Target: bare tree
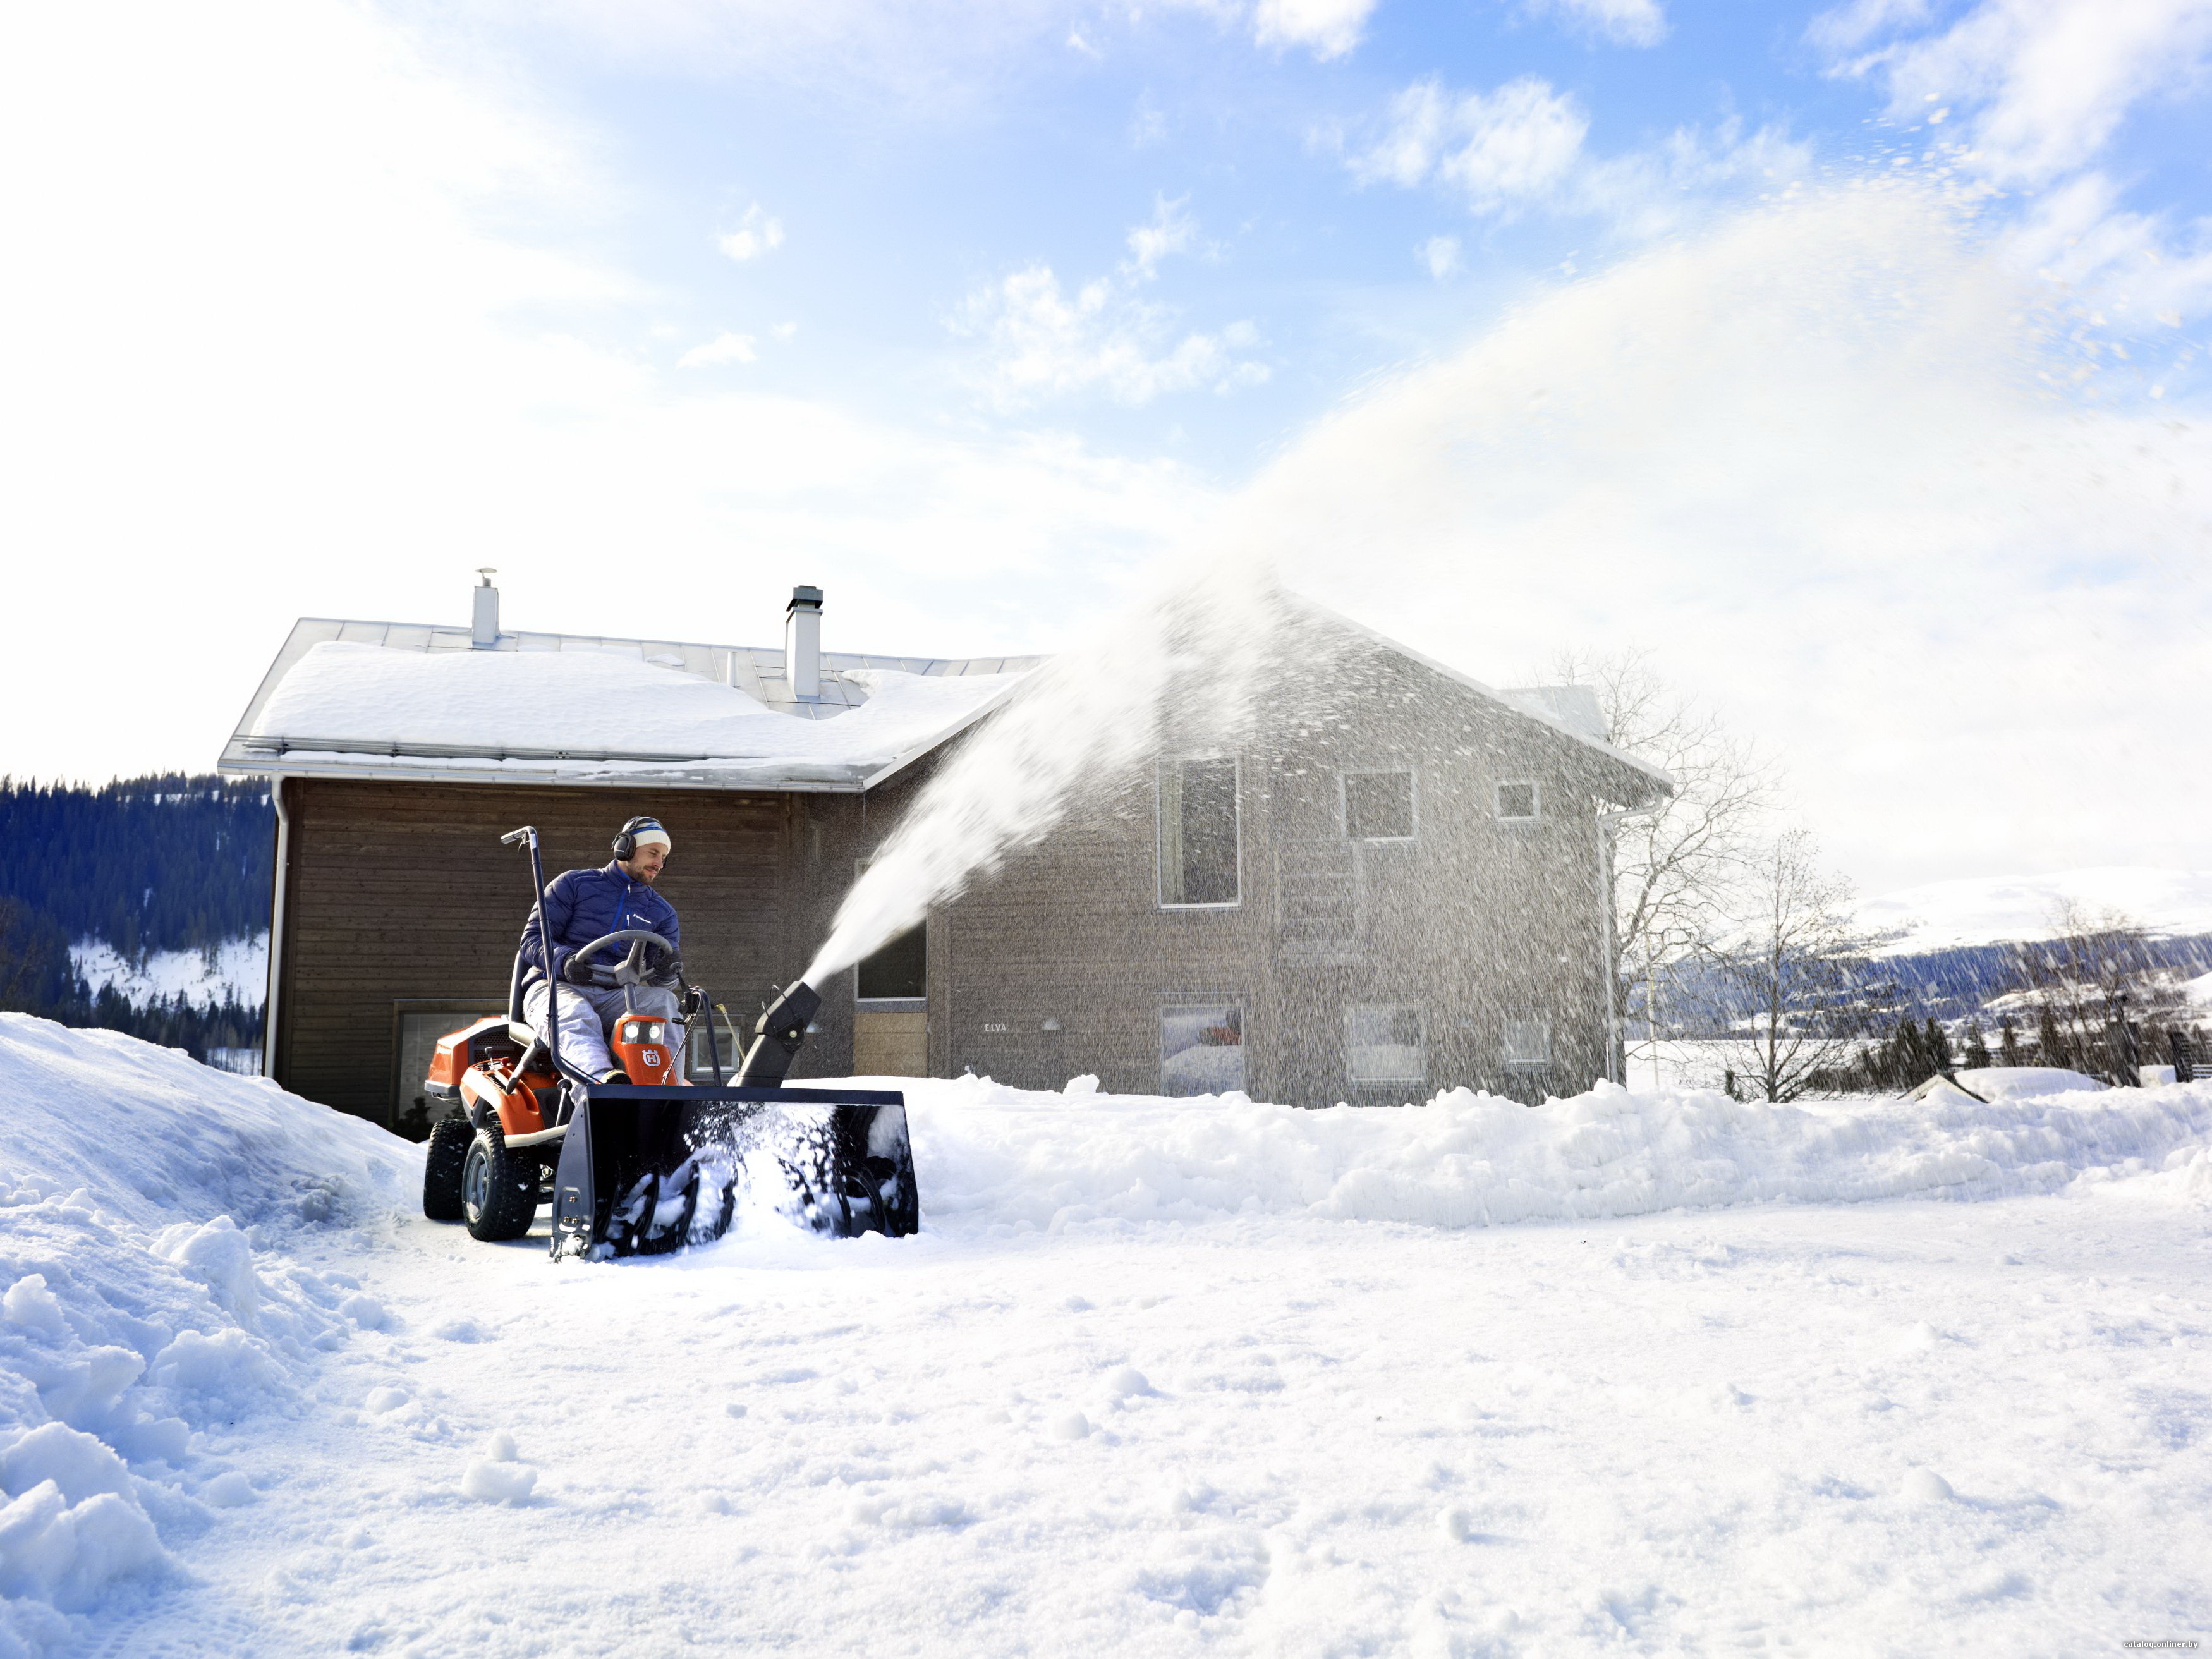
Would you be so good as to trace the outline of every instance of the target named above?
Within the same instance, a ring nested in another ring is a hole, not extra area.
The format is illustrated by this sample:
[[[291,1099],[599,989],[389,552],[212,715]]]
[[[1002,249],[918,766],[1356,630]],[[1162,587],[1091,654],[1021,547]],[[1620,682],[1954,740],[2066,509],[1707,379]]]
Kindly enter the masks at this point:
[[[2051,913],[2052,937],[2016,947],[2015,957],[2037,1021],[2041,1063],[2099,1073],[2113,1073],[2121,1062],[2111,1051],[2112,1031],[2135,1021],[2160,1035],[2166,1023],[2185,1023],[2189,1009],[2179,972],[2161,956],[2143,926],[2118,910],[2092,910],[2073,900],[2062,900]]]
[[[1733,1070],[1759,1097],[1773,1103],[1795,1099],[1814,1086],[1815,1073],[1832,1071],[1850,1054],[1859,1034],[1856,987],[1868,941],[1856,924],[1850,885],[1820,867],[1814,839],[1804,830],[1790,830],[1762,845],[1752,859],[1741,890],[1744,900],[1733,930],[1704,949],[1700,980],[1711,1027],[1723,1033],[1720,1045]]]
[[[1642,651],[1604,654],[1565,652],[1553,660],[1547,677],[1556,683],[1587,685],[1595,691],[1609,743],[1666,769],[1676,779],[1676,792],[1653,810],[1620,817],[1607,839],[1614,910],[1615,1006],[1625,1011],[1636,1004],[1636,981],[1646,985],[1645,1021],[1656,1031],[1659,1011],[1649,1005],[1668,969],[1694,956],[1711,937],[1754,859],[1756,831],[1777,803],[1774,768],[1753,746],[1729,734],[1718,719],[1667,684]]]

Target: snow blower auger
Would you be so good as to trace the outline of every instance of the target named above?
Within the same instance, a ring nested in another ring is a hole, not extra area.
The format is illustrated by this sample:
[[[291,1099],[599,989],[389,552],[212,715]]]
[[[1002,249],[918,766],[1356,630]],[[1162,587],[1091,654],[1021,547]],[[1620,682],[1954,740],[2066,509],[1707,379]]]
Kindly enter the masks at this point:
[[[560,1055],[556,1020],[544,1040],[522,1021],[523,962],[518,954],[511,975],[507,1018],[488,1018],[440,1040],[427,1088],[432,1096],[460,1102],[461,1114],[434,1126],[425,1165],[424,1212],[431,1219],[463,1220],[479,1240],[516,1239],[528,1231],[541,1202],[552,1202],[551,1255],[592,1259],[666,1252],[721,1236],[748,1206],[774,1206],[823,1234],[908,1236],[919,1227],[919,1206],[903,1100],[900,1092],[781,1087],[821,1000],[804,981],[793,983],[762,1016],[733,1085],[726,1085],[706,992],[686,984],[678,1009],[687,1018],[704,1016],[714,1086],[690,1085],[665,1018],[627,1012],[616,1021],[609,1047],[629,1081],[607,1084],[587,1077]],[[609,934],[576,952],[595,984],[630,988],[674,964],[665,940],[634,928]],[[544,921],[544,879],[536,829],[526,825],[501,840],[527,847],[538,907],[541,957],[555,959]],[[622,945],[629,947],[617,965],[589,960]]]

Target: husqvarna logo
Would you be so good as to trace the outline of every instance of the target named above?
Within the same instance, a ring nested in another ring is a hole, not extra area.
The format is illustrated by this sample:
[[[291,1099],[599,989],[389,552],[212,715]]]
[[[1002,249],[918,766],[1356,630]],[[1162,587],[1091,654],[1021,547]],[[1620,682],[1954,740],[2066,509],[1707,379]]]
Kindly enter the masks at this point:
[[[652,1048],[647,1048],[642,1050],[642,1060],[645,1065],[651,1067],[659,1067],[664,1063],[662,1055],[659,1050]]]

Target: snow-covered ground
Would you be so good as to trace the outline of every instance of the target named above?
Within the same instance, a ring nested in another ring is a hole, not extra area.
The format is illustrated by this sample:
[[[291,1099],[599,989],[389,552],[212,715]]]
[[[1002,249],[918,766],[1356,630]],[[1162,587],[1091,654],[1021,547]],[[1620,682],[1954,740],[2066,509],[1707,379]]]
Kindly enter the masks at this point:
[[[126,999],[141,1005],[183,994],[189,1002],[203,1006],[231,999],[252,1007],[261,1004],[266,992],[268,937],[265,933],[225,941],[213,950],[150,952],[143,961],[133,961],[101,939],[89,939],[76,941],[70,951],[75,973],[88,981],[94,994],[112,984]]]
[[[1928,884],[1869,899],[1860,908],[1860,921],[1872,931],[1898,935],[1883,947],[1892,953],[1903,954],[1965,945],[2041,939],[2055,936],[2060,908],[2070,902],[2094,916],[2115,912],[2158,934],[2212,934],[2212,871],[2185,871],[2140,866],[2108,866],[2023,877],[1977,878]]]
[[[927,1228],[912,1240],[815,1241],[773,1223],[677,1258],[592,1267],[548,1262],[540,1241],[491,1248],[418,1217],[418,1152],[359,1123],[128,1039],[0,1016],[0,1653],[313,1653],[1505,1654],[1638,1652],[2080,1653],[2212,1632],[2212,1085],[1795,1109],[1682,1091],[1603,1091],[1533,1110],[1461,1094],[1409,1109],[1300,1113],[1247,1102],[1025,1094],[971,1080],[910,1086]]]

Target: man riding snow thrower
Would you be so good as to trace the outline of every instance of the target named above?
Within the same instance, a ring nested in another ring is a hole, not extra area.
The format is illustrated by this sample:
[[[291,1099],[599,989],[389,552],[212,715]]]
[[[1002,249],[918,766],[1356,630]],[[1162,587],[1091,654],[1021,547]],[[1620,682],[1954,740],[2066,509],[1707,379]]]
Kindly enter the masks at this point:
[[[624,823],[611,844],[612,861],[599,869],[569,871],[552,880],[526,923],[518,948],[526,967],[524,1018],[542,1040],[553,999],[550,977],[562,977],[560,1042],[577,1067],[607,1083],[635,1081],[616,1066],[606,1041],[624,1012],[658,1016],[666,1022],[666,1043],[681,1053],[685,1027],[678,1015],[699,1012],[679,1006],[673,988],[681,983],[680,927],[675,910],[653,888],[672,848],[672,836],[656,818],[639,816]],[[619,968],[583,954],[586,945],[618,933],[652,935],[633,940],[631,961]],[[552,943],[553,961],[548,965],[540,948],[540,922]]]
[[[793,983],[763,1012],[733,1086],[724,1086],[720,1058],[708,1025],[713,1086],[687,1081],[678,1012],[710,1007],[705,991],[681,986],[674,910],[650,890],[668,849],[657,822],[633,818],[616,841],[617,862],[603,871],[571,872],[547,890],[534,826],[501,837],[504,844],[527,847],[537,907],[511,971],[507,1017],[485,1019],[440,1040],[426,1087],[431,1097],[459,1102],[459,1114],[434,1125],[425,1164],[423,1212],[433,1220],[464,1220],[477,1239],[514,1239],[528,1231],[541,1202],[552,1201],[552,1254],[592,1257],[664,1252],[721,1235],[745,1202],[773,1203],[824,1233],[908,1235],[919,1226],[919,1208],[902,1096],[896,1092],[781,1087],[821,1000],[803,981]],[[575,936],[609,921],[616,925],[580,943]],[[600,961],[602,952],[625,946],[620,963]]]

